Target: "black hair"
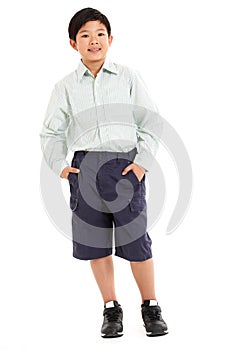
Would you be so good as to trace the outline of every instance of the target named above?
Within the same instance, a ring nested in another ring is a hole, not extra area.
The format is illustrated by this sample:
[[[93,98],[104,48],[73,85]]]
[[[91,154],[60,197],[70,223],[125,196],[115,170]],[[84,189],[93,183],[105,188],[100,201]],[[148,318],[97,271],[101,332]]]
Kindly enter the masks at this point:
[[[95,9],[89,7],[81,10],[76,13],[71,19],[68,28],[69,38],[75,41],[76,41],[76,36],[81,27],[87,22],[90,21],[94,21],[99,20],[106,27],[109,37],[111,34],[111,27],[109,21],[106,16],[99,11]]]

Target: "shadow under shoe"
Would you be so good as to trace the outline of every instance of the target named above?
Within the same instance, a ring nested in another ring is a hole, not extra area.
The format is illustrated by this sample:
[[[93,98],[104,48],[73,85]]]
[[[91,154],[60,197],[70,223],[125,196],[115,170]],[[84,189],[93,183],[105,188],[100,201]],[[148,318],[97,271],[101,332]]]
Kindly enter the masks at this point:
[[[106,303],[108,304],[107,308],[105,304],[103,314],[104,318],[103,323],[101,330],[101,336],[104,338],[110,338],[121,337],[123,334],[123,326],[122,322],[123,318],[123,311],[120,304],[116,301],[112,301],[111,303]],[[112,306],[108,307],[110,304]]]

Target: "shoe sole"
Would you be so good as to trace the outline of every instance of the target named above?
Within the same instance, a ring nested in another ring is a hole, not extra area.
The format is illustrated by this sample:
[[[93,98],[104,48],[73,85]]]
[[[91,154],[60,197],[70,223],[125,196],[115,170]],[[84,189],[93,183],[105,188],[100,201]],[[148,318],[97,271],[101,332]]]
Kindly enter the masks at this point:
[[[163,336],[167,334],[168,334],[168,332],[164,332],[162,333],[149,333],[151,334],[147,333],[145,334],[149,337]]]
[[[169,333],[167,329],[166,331],[158,332],[155,333],[151,332],[146,332],[146,335],[149,337],[163,336]],[[146,326],[144,325],[143,325],[144,327]]]
[[[111,334],[101,334],[101,337],[104,338],[115,338],[123,336],[123,333],[113,333]]]

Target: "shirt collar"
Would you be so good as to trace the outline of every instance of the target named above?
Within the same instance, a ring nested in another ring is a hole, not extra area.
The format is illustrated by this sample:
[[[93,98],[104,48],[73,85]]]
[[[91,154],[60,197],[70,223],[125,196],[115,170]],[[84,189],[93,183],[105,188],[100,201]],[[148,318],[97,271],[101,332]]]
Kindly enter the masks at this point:
[[[118,71],[115,65],[110,59],[106,58],[104,63],[100,71],[103,70],[103,71],[107,71],[114,74],[118,74]],[[88,70],[89,71],[87,67],[83,64],[81,58],[77,69],[78,77],[79,83]]]

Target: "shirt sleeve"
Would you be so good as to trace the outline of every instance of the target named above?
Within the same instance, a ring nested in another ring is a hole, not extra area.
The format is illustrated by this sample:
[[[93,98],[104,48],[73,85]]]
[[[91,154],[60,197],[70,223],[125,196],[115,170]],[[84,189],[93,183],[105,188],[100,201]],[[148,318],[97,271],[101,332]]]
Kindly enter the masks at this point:
[[[151,167],[155,158],[159,143],[159,136],[161,135],[162,127],[162,119],[159,114],[157,108],[153,102],[148,92],[148,90],[139,72],[135,70],[132,73],[131,99],[133,106],[133,115],[136,126],[137,142],[136,149],[137,147],[137,153],[135,157],[134,162],[145,168],[147,172]]]
[[[69,165],[66,158],[68,151],[66,140],[66,133],[69,123],[69,105],[65,87],[58,83],[57,83],[53,89],[47,109],[42,129],[40,134],[41,146],[44,157],[47,163],[52,170],[58,175],[60,175],[62,170]]]

